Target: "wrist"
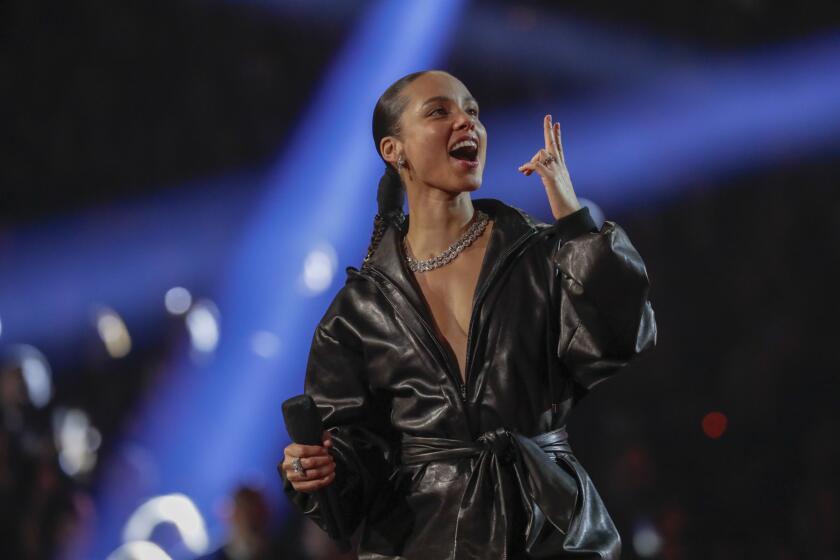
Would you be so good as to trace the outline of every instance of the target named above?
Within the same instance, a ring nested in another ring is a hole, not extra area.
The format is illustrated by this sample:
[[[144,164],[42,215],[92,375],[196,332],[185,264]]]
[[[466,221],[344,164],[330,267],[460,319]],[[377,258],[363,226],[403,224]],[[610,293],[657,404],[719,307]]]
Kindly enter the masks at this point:
[[[576,200],[570,203],[562,203],[556,205],[552,204],[552,213],[555,220],[558,220],[568,216],[579,210],[582,207],[579,202]]]
[[[546,187],[546,191],[554,219],[560,219],[573,213],[582,207],[574,192],[570,188],[565,193],[558,188],[550,188]]]

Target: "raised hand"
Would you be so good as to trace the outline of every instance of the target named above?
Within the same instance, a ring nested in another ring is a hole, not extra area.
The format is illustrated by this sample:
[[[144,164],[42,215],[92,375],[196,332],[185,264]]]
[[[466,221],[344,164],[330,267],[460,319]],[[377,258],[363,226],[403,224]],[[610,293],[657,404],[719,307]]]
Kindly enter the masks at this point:
[[[331,435],[329,431],[324,431],[322,437],[323,446],[307,445],[292,443],[285,448],[283,461],[278,465],[278,469],[283,477],[289,480],[295,490],[307,493],[313,492],[330,484],[335,476],[335,461],[328,451],[332,446]],[[304,471],[299,473],[295,471],[293,467],[295,458],[299,458]]]
[[[552,123],[551,114],[544,116],[543,129],[544,133],[545,147],[537,151],[530,161],[520,166],[518,170],[527,176],[536,171],[541,179],[547,194],[554,218],[559,219],[581,208],[581,206],[573,189],[571,181],[566,165],[562,148],[559,123]]]

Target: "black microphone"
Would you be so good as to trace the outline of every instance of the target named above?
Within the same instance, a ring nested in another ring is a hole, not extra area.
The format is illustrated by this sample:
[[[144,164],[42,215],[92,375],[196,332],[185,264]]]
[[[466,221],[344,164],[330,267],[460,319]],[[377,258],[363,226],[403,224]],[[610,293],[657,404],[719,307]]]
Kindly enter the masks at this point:
[[[322,446],[323,425],[316,405],[309,395],[303,394],[285,400],[282,406],[287,432],[294,443],[305,445],[313,445]],[[340,552],[348,552],[351,547],[345,531],[337,494],[334,486],[331,482],[329,485],[316,491],[315,496],[329,535],[336,542]]]

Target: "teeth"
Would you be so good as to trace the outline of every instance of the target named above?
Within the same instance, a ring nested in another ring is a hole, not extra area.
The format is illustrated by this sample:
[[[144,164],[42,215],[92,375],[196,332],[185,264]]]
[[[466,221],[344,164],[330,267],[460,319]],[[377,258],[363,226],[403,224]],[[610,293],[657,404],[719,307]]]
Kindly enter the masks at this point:
[[[464,140],[454,145],[449,151],[453,151],[462,147],[469,146],[467,147],[477,148],[477,143],[471,140]]]

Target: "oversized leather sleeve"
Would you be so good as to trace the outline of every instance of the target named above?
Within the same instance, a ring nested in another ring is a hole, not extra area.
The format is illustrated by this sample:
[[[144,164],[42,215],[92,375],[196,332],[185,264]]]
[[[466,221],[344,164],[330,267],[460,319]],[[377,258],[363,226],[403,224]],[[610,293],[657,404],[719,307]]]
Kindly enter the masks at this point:
[[[328,316],[330,312],[315,330],[308,359],[304,387],[305,393],[311,396],[318,407],[325,428],[332,433],[333,448],[331,452],[336,462],[336,476],[332,483],[337,488],[344,527],[349,535],[353,533],[364,517],[389,475],[389,445],[382,435],[386,429],[381,406],[375,403],[366,381],[360,338],[340,315]],[[326,530],[314,493],[297,492],[281,471],[285,494],[304,514]]]
[[[552,226],[555,232],[551,258],[554,269],[555,293],[559,294],[559,341],[556,352],[566,372],[582,394],[610,376],[635,356],[656,345],[657,329],[654,314],[649,298],[649,280],[644,262],[623,229],[614,222],[605,221],[599,230],[590,215],[588,208],[583,208],[556,221]]]

